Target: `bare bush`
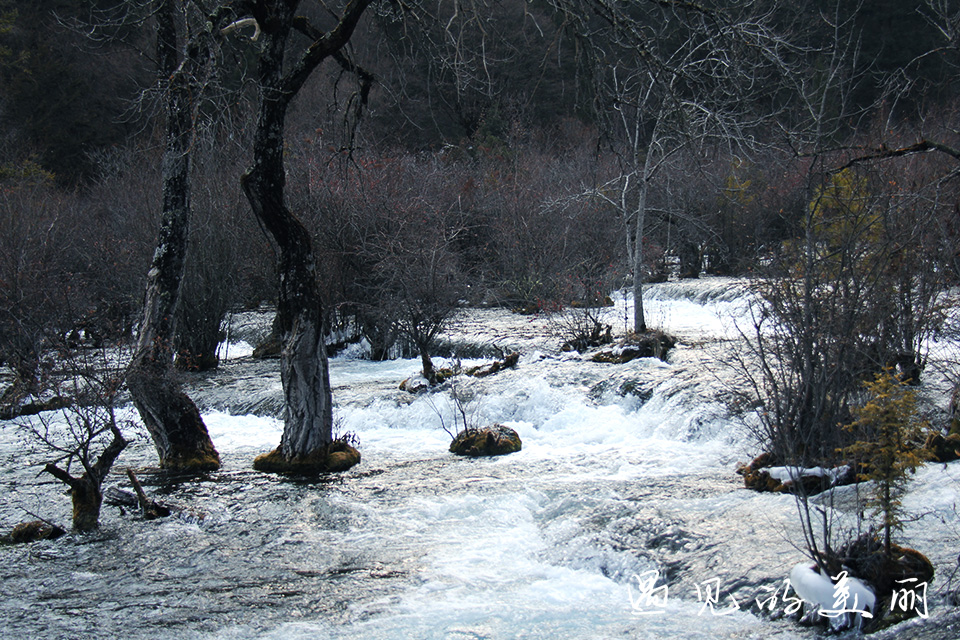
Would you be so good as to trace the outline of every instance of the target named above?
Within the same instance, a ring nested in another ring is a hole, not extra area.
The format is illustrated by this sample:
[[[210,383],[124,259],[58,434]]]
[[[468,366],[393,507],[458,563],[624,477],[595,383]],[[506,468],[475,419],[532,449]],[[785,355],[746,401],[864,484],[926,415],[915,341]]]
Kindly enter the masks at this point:
[[[128,444],[123,434],[124,422],[117,417],[116,403],[123,381],[126,356],[116,348],[103,348],[98,350],[61,351],[61,369],[52,387],[57,396],[67,399],[69,406],[57,412],[39,414],[35,420],[23,423],[30,433],[54,459],[46,463],[43,470],[69,486],[73,505],[73,528],[79,531],[90,531],[97,528],[103,498],[102,485],[116,459]]]

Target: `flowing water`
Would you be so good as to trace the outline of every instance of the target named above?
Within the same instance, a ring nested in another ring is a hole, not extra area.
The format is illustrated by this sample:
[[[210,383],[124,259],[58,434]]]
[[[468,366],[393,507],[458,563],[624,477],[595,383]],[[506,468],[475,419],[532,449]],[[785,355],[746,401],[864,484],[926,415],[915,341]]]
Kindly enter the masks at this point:
[[[677,335],[681,341],[666,363],[646,358],[623,365],[598,364],[558,351],[551,321],[497,310],[472,310],[451,330],[448,343],[466,352],[520,349],[520,366],[484,379],[459,379],[439,391],[415,396],[398,390],[398,382],[418,370],[413,359],[373,364],[348,353],[331,360],[338,428],[358,435],[364,462],[348,473],[320,481],[298,481],[251,471],[252,457],[280,443],[280,385],[275,363],[252,362],[238,346],[218,373],[188,382],[224,461],[223,470],[197,478],[177,478],[150,469],[155,455],[144,436],[122,455],[108,484],[125,485],[124,467],[135,468],[151,495],[191,510],[179,516],[150,522],[105,506],[99,533],[0,549],[0,627],[7,638],[535,638],[806,638],[814,631],[759,615],[755,597],[777,590],[791,567],[801,560],[792,497],[745,492],[732,469],[754,452],[731,405],[735,371],[729,364],[738,336],[733,319],[744,317],[749,301],[741,285],[730,280],[652,288],[647,306],[651,323]],[[4,493],[0,522],[4,529],[35,514],[68,524],[69,502],[60,485],[37,473],[44,457],[13,423],[0,423],[0,464]],[[521,434],[523,451],[499,458],[470,460],[448,454],[448,433],[461,409],[475,423],[505,422]],[[607,315],[621,332],[629,310],[622,299]],[[956,488],[937,492],[940,515],[949,514]],[[942,544],[940,563],[952,561],[950,547]],[[924,487],[943,485],[932,475]]]

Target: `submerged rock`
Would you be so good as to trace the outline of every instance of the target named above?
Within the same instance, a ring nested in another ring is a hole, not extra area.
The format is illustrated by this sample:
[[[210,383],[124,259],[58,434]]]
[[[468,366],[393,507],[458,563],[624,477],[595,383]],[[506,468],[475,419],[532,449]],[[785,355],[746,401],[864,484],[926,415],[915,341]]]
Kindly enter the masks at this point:
[[[350,445],[340,441],[335,441],[329,445],[305,456],[298,456],[291,459],[284,457],[279,447],[273,451],[259,456],[254,461],[253,466],[255,470],[263,472],[299,475],[318,475],[324,473],[332,473],[346,471],[360,462],[361,458],[360,452]]]
[[[497,423],[487,427],[476,429],[467,429],[459,433],[454,439],[450,446],[449,450],[456,455],[469,456],[474,457],[504,455],[521,450],[522,443],[516,431],[501,424]]]
[[[0,544],[14,544],[27,543],[41,540],[54,539],[61,537],[65,534],[65,530],[58,526],[38,520],[38,521],[25,522],[17,525],[6,535],[0,537]]]

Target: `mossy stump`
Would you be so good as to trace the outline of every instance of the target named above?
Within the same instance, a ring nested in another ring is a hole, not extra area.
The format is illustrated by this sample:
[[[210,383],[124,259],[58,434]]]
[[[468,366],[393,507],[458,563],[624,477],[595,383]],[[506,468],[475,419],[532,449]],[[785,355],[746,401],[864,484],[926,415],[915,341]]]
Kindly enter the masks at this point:
[[[253,464],[254,469],[262,472],[311,476],[327,473],[343,472],[353,467],[361,461],[360,452],[355,448],[343,442],[336,441],[305,456],[296,456],[291,459],[286,458],[279,447],[273,451],[256,457]]]
[[[449,450],[456,455],[475,457],[504,455],[521,450],[522,443],[516,431],[501,424],[494,424],[483,428],[469,428],[459,433],[454,439],[450,446]]]

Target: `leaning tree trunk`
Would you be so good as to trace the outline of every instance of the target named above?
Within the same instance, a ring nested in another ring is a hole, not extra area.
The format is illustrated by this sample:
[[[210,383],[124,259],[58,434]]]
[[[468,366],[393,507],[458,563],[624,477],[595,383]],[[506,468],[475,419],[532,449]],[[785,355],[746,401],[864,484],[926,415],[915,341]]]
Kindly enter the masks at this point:
[[[172,369],[172,351],[176,313],[183,278],[189,231],[190,199],[190,151],[194,136],[194,126],[202,84],[199,73],[207,67],[209,50],[203,37],[189,48],[182,62],[177,66],[174,2],[166,0],[158,11],[158,54],[161,70],[169,79],[165,99],[167,125],[162,170],[162,212],[158,243],[148,275],[143,314],[136,351],[128,369],[127,382],[134,404],[154,442],[163,468],[181,470],[211,470],[220,467],[220,461],[196,405],[179,387]]]

